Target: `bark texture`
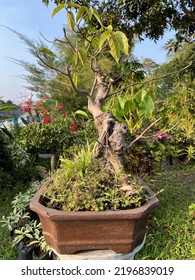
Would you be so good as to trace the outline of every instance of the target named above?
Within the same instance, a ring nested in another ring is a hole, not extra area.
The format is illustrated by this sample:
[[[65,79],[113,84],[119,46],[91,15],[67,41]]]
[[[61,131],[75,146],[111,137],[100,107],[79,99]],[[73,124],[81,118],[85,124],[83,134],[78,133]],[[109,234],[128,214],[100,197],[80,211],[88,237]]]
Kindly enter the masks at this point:
[[[101,168],[110,171],[114,172],[116,174],[120,174],[125,172],[124,167],[124,151],[127,146],[125,140],[125,134],[129,131],[126,125],[117,121],[111,113],[107,112],[103,112],[102,107],[107,96],[109,92],[109,83],[105,83],[105,77],[98,75],[97,78],[97,92],[96,96],[94,100],[90,97],[88,97],[88,108],[93,116],[96,127],[98,131],[99,138],[98,139],[98,143],[96,151],[96,157],[101,159]]]

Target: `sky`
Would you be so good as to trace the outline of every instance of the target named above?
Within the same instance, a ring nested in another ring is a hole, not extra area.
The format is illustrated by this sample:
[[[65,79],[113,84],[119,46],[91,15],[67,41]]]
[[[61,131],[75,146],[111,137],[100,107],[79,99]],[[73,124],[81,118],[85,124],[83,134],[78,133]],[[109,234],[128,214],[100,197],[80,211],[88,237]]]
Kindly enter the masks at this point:
[[[35,61],[33,57],[28,53],[27,46],[12,32],[4,27],[6,26],[19,32],[25,35],[30,39],[37,40],[41,39],[40,31],[48,40],[52,40],[56,37],[60,38],[63,36],[62,27],[65,26],[65,14],[62,10],[52,18],[52,12],[55,7],[55,4],[50,4],[48,8],[44,5],[41,0],[0,0],[0,36],[1,40],[0,49],[0,99],[7,100],[11,100],[15,103],[19,104],[24,97],[28,92],[25,87],[30,86],[20,77],[26,73],[24,69],[9,59],[12,58],[25,60],[31,62]],[[133,53],[138,59],[149,58],[158,63],[163,63],[166,59],[166,52],[163,47],[167,40],[173,37],[173,33],[168,33],[156,44],[148,39],[141,43],[137,44],[133,52]]]

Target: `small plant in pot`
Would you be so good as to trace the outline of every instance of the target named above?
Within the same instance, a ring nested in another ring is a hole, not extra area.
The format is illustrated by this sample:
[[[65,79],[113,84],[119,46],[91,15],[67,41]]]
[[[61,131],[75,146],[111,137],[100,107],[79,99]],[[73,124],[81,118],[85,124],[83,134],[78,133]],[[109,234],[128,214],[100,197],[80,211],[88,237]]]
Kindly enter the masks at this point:
[[[161,118],[156,119],[144,129],[144,131],[128,144],[126,140],[129,131],[126,124],[116,119],[111,112],[105,112],[103,108],[106,101],[118,93],[126,91],[128,95],[129,86],[124,89],[121,77],[123,73],[108,73],[104,71],[102,61],[103,55],[116,63],[116,68],[121,59],[128,58],[129,50],[129,44],[126,35],[118,30],[114,30],[113,26],[104,24],[98,13],[94,8],[80,5],[72,2],[62,3],[53,11],[53,16],[63,9],[67,12],[67,20],[70,31],[76,33],[77,42],[71,40],[64,28],[64,44],[69,45],[72,50],[76,65],[67,66],[59,69],[45,61],[45,56],[57,57],[54,53],[44,48],[38,50],[37,55],[43,65],[48,66],[60,73],[78,95],[85,95],[88,101],[88,110],[92,115],[98,133],[97,142],[87,168],[79,169],[79,165],[82,161],[78,154],[72,162],[62,159],[61,167],[53,176],[51,182],[44,185],[31,201],[30,208],[39,215],[43,229],[43,234],[48,245],[60,254],[71,254],[81,250],[102,249],[110,249],[118,253],[127,253],[132,251],[143,242],[147,229],[147,223],[150,213],[159,203],[153,192],[145,186],[141,179],[136,178],[129,174],[125,160],[125,151],[129,150],[150,128],[155,126]],[[93,82],[89,90],[79,89],[73,78],[79,64],[85,64],[93,73]],[[96,20],[96,24],[92,27],[90,22]],[[68,166],[73,166],[72,171],[68,172]],[[55,42],[63,44],[63,40],[55,40]],[[86,150],[82,154],[87,154]]]

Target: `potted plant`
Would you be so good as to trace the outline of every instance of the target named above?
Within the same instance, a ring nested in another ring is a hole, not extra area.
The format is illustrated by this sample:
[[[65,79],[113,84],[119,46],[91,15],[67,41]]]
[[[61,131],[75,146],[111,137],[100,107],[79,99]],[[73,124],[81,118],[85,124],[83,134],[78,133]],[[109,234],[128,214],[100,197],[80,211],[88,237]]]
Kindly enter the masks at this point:
[[[121,74],[116,71],[114,75],[105,73],[101,63],[103,54],[118,63],[122,54],[128,58],[129,48],[128,39],[124,33],[113,29],[112,25],[104,25],[98,13],[94,8],[80,5],[72,2],[63,3],[54,8],[53,16],[62,9],[66,8],[69,29],[77,34],[78,42],[72,42],[64,28],[65,44],[69,44],[72,49],[76,65],[68,66],[64,69],[58,69],[46,62],[44,57],[48,55],[56,57],[54,53],[44,48],[39,49],[37,55],[42,63],[54,69],[66,78],[70,85],[77,94],[85,95],[88,101],[88,109],[92,116],[98,132],[98,138],[93,156],[86,168],[80,170],[74,169],[69,173],[66,164],[60,168],[52,178],[52,182],[46,184],[39,190],[30,203],[30,208],[38,214],[43,228],[43,234],[48,245],[60,254],[70,254],[81,250],[94,249],[110,249],[118,253],[125,253],[130,252],[143,242],[147,229],[147,222],[151,211],[160,203],[152,191],[146,187],[142,181],[128,174],[125,159],[125,151],[130,149],[148,130],[158,122],[160,118],[153,121],[142,133],[129,143],[125,142],[128,129],[126,124],[116,119],[111,112],[105,112],[103,108],[106,100],[125,90],[122,86]],[[86,65],[93,71],[94,79],[90,90],[79,89],[74,79],[74,73],[80,63]],[[77,156],[78,162],[73,161],[71,166],[78,166],[82,159]],[[90,23],[93,19],[97,20],[96,24],[91,28]],[[71,8],[75,9],[75,13],[72,12]],[[86,151],[82,153],[86,156]]]

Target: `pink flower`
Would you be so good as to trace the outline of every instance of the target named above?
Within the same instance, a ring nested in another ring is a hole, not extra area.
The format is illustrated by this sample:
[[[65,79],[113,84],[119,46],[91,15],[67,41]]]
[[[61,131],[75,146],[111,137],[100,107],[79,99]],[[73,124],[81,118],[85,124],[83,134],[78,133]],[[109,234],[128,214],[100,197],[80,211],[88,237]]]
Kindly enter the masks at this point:
[[[160,131],[159,131],[155,134],[154,134],[152,138],[154,139],[152,140],[155,140],[165,138],[165,139],[170,137],[169,136],[167,133],[164,133]]]
[[[70,113],[67,111],[63,114],[68,115]]]
[[[61,110],[65,107],[62,105],[60,105],[57,107],[59,111],[60,110]]]
[[[48,99],[48,98],[46,95],[41,98],[44,100]]]
[[[52,121],[50,117],[46,117],[44,118],[43,118],[42,122],[45,123],[51,123]]]

